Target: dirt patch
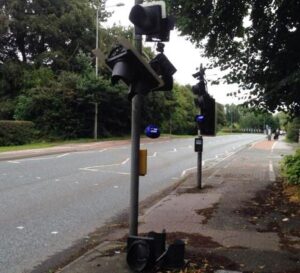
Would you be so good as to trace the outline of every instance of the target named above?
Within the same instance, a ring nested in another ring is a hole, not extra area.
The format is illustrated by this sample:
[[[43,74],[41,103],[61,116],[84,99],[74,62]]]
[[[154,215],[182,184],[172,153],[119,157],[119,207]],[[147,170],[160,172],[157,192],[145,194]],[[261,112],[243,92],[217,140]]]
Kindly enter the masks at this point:
[[[209,185],[204,185],[203,187],[199,189],[200,188],[194,187],[181,187],[177,189],[177,194],[181,194],[190,193],[190,194],[197,193],[205,193],[209,190],[214,188],[213,186]]]
[[[186,258],[187,258],[189,262],[186,271],[183,270],[179,273],[212,273],[219,269],[234,270],[240,270],[240,265],[234,262],[226,257],[214,254],[204,252],[200,252],[197,250],[188,250],[186,253]]]
[[[170,245],[171,242],[172,244],[174,240],[179,239],[183,240],[186,244],[188,246],[194,247],[209,248],[214,248],[223,247],[220,244],[214,241],[213,241],[211,237],[204,236],[200,234],[196,233],[198,234],[192,233],[194,234],[190,234],[179,232],[174,232],[172,233],[167,233],[167,241]]]
[[[276,232],[280,238],[281,248],[290,252],[295,253],[300,252],[300,204],[296,202],[291,202],[284,185],[281,181],[277,181],[264,190],[257,193],[255,197],[250,202],[245,203],[245,207],[235,211],[239,215],[247,218],[249,223],[256,226],[256,230],[259,232]]]
[[[203,224],[207,224],[208,222],[212,217],[214,213],[218,208],[219,203],[215,203],[213,206],[208,208],[196,210],[195,212],[200,215],[205,217],[202,221],[201,223]]]

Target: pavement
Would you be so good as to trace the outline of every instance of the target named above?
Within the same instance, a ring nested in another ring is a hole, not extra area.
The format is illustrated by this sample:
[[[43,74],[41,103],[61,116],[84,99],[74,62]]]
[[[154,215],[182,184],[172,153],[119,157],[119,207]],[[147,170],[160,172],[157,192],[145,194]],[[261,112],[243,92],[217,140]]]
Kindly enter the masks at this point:
[[[192,173],[182,181],[176,189],[169,193],[149,208],[140,211],[138,234],[144,235],[151,231],[161,232],[164,228],[167,233],[167,242],[171,243],[176,239],[182,239],[185,243],[185,257],[190,263],[202,271],[185,271],[189,272],[209,272],[222,273],[233,272],[300,273],[300,206],[287,216],[287,208],[281,209],[270,205],[276,198],[272,193],[273,185],[279,185],[278,174],[279,162],[283,155],[291,154],[295,148],[282,141],[270,141],[264,140],[253,144],[225,159],[217,165],[203,170],[202,189],[196,189],[196,173]],[[107,236],[103,238],[101,243],[64,267],[54,271],[50,267],[48,272],[65,273],[124,273],[131,272],[126,263],[126,239],[128,235],[128,225],[111,231]],[[14,158],[25,155],[28,151],[17,154],[1,153],[0,158]],[[76,147],[61,149],[63,153],[69,149],[83,149],[88,147]]]

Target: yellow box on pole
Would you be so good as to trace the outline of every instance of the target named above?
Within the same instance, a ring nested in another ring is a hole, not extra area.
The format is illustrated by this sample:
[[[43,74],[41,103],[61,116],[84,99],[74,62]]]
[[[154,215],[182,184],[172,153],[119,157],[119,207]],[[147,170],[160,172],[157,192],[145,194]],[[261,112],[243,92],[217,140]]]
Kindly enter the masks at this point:
[[[147,173],[147,150],[145,149],[141,150],[139,150],[139,175],[141,176],[145,176]]]

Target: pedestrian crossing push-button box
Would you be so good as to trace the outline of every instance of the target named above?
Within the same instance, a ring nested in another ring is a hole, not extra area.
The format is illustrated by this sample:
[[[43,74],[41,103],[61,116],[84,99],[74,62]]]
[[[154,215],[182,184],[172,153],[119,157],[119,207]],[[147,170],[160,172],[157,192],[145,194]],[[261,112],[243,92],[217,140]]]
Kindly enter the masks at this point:
[[[195,152],[202,152],[203,150],[203,138],[201,137],[197,137],[199,138],[195,138],[195,144],[194,146]]]

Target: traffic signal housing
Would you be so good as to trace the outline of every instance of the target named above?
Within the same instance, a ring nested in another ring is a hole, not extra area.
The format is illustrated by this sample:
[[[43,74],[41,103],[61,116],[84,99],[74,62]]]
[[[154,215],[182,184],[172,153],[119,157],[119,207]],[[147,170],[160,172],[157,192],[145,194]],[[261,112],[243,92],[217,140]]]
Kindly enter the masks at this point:
[[[156,1],[142,4],[138,4],[134,6],[131,10],[129,16],[129,20],[134,24],[135,28],[135,34],[142,35],[146,35],[146,41],[150,42],[155,41],[153,42],[162,41],[169,41],[170,30],[174,29],[175,21],[173,17],[166,15],[166,6],[164,1]]]
[[[177,70],[174,66],[169,60],[163,53],[159,53],[159,54],[155,56],[155,58],[151,60],[149,64],[158,75],[161,76],[162,80],[164,81],[164,85],[157,88],[156,89],[156,90],[163,91],[171,91],[173,88],[173,75]]]
[[[192,87],[192,92],[196,95],[195,102],[196,106],[200,108],[201,110],[201,115],[197,115],[195,119],[196,122],[200,130],[202,135],[213,136],[217,135],[216,134],[216,106],[215,99],[213,98],[207,93],[205,83],[201,81],[199,83]]]
[[[111,81],[113,85],[117,83],[121,80],[127,85],[137,87],[135,88],[130,88],[129,99],[131,99],[137,92],[146,93],[160,87],[164,85],[163,81],[152,68],[134,48],[125,40],[120,40],[118,45],[112,49],[109,55],[105,61],[108,66],[112,72],[112,76]]]

